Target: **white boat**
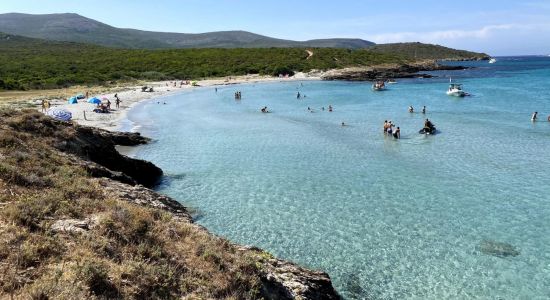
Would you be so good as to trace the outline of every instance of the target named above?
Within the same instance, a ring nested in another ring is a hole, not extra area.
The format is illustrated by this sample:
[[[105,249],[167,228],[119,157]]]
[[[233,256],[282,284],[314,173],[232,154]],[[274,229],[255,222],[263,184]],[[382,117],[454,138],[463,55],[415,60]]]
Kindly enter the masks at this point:
[[[491,58],[489,61],[490,64],[492,64],[496,62],[497,60],[495,58]]]
[[[377,81],[372,85],[372,89],[375,91],[380,91],[385,90],[386,87],[384,81]]]
[[[396,80],[391,79],[387,80],[387,83],[390,84],[395,84],[398,82],[394,81]]]
[[[468,95],[467,93],[462,90],[462,84],[454,83],[450,83],[449,88],[446,93],[450,96],[461,97]]]

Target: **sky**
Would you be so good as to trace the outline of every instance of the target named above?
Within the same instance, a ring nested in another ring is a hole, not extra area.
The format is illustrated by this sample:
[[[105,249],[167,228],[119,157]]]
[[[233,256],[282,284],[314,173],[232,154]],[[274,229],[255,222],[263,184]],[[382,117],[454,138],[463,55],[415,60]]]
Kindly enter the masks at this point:
[[[277,0],[132,0],[0,0],[0,13],[14,12],[40,14],[72,12],[116,27],[158,31],[194,33],[229,30],[243,30],[278,38],[298,40],[341,37],[366,39],[377,43],[400,42],[421,42],[437,44],[455,48],[488,53],[493,56],[514,55],[550,54],[550,0],[453,0],[387,0],[383,1],[359,0]]]

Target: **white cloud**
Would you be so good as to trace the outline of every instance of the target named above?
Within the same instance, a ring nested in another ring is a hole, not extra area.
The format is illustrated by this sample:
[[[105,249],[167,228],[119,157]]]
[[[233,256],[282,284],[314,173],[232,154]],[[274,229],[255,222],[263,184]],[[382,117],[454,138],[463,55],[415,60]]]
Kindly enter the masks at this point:
[[[529,29],[533,27],[533,25],[505,24],[500,24],[498,25],[491,25],[485,26],[479,29],[471,30],[449,30],[425,32],[409,32],[387,33],[377,34],[368,36],[369,39],[375,42],[382,43],[412,41],[416,41],[436,43],[441,42],[467,38],[474,39],[483,39],[489,37],[497,31],[517,30],[524,29]]]

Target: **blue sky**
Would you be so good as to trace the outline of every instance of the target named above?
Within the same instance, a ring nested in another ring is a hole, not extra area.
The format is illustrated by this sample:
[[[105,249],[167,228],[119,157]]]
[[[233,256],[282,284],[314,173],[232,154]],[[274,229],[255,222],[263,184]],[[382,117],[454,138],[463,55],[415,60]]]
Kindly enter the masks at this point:
[[[280,0],[276,1],[248,0],[147,0],[93,0],[0,0],[0,13],[17,12],[40,14],[50,13],[73,12],[118,27],[148,30],[192,33],[225,30],[244,30],[279,38],[299,40],[332,37],[355,37],[373,41],[377,43],[415,41],[439,44],[455,48],[486,52],[492,55],[550,54],[550,0],[520,0],[516,1],[470,0],[387,0],[383,1],[357,0],[322,0],[312,1]]]

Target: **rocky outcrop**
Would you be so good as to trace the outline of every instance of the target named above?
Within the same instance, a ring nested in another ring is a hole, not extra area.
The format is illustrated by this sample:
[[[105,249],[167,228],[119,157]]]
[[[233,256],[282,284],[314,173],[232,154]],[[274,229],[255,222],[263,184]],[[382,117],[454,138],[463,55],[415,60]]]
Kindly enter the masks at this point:
[[[335,80],[358,81],[369,81],[380,80],[390,78],[429,78],[433,77],[432,75],[418,72],[426,71],[447,70],[459,70],[466,69],[466,67],[460,66],[454,66],[440,65],[433,61],[414,64],[394,65],[385,65],[369,67],[355,67],[331,70],[324,73],[321,77],[322,80]]]
[[[102,166],[103,169],[93,165],[88,165],[87,168],[92,176],[105,176],[131,184],[134,182],[150,187],[154,186],[163,174],[162,170],[151,163],[146,161],[127,157],[120,154],[115,148],[115,144],[130,146],[147,143],[149,139],[143,137],[137,133],[115,133],[95,128],[75,125],[76,134],[61,140],[54,146],[64,152],[69,153]],[[120,173],[107,172],[104,168],[116,172]],[[133,182],[129,181],[128,178],[132,178]]]
[[[325,272],[309,270],[296,265],[290,262],[275,258],[264,251],[255,247],[244,247],[240,250],[252,252],[261,257],[262,265],[262,294],[265,299],[340,299],[340,297],[333,288],[329,275]]]

